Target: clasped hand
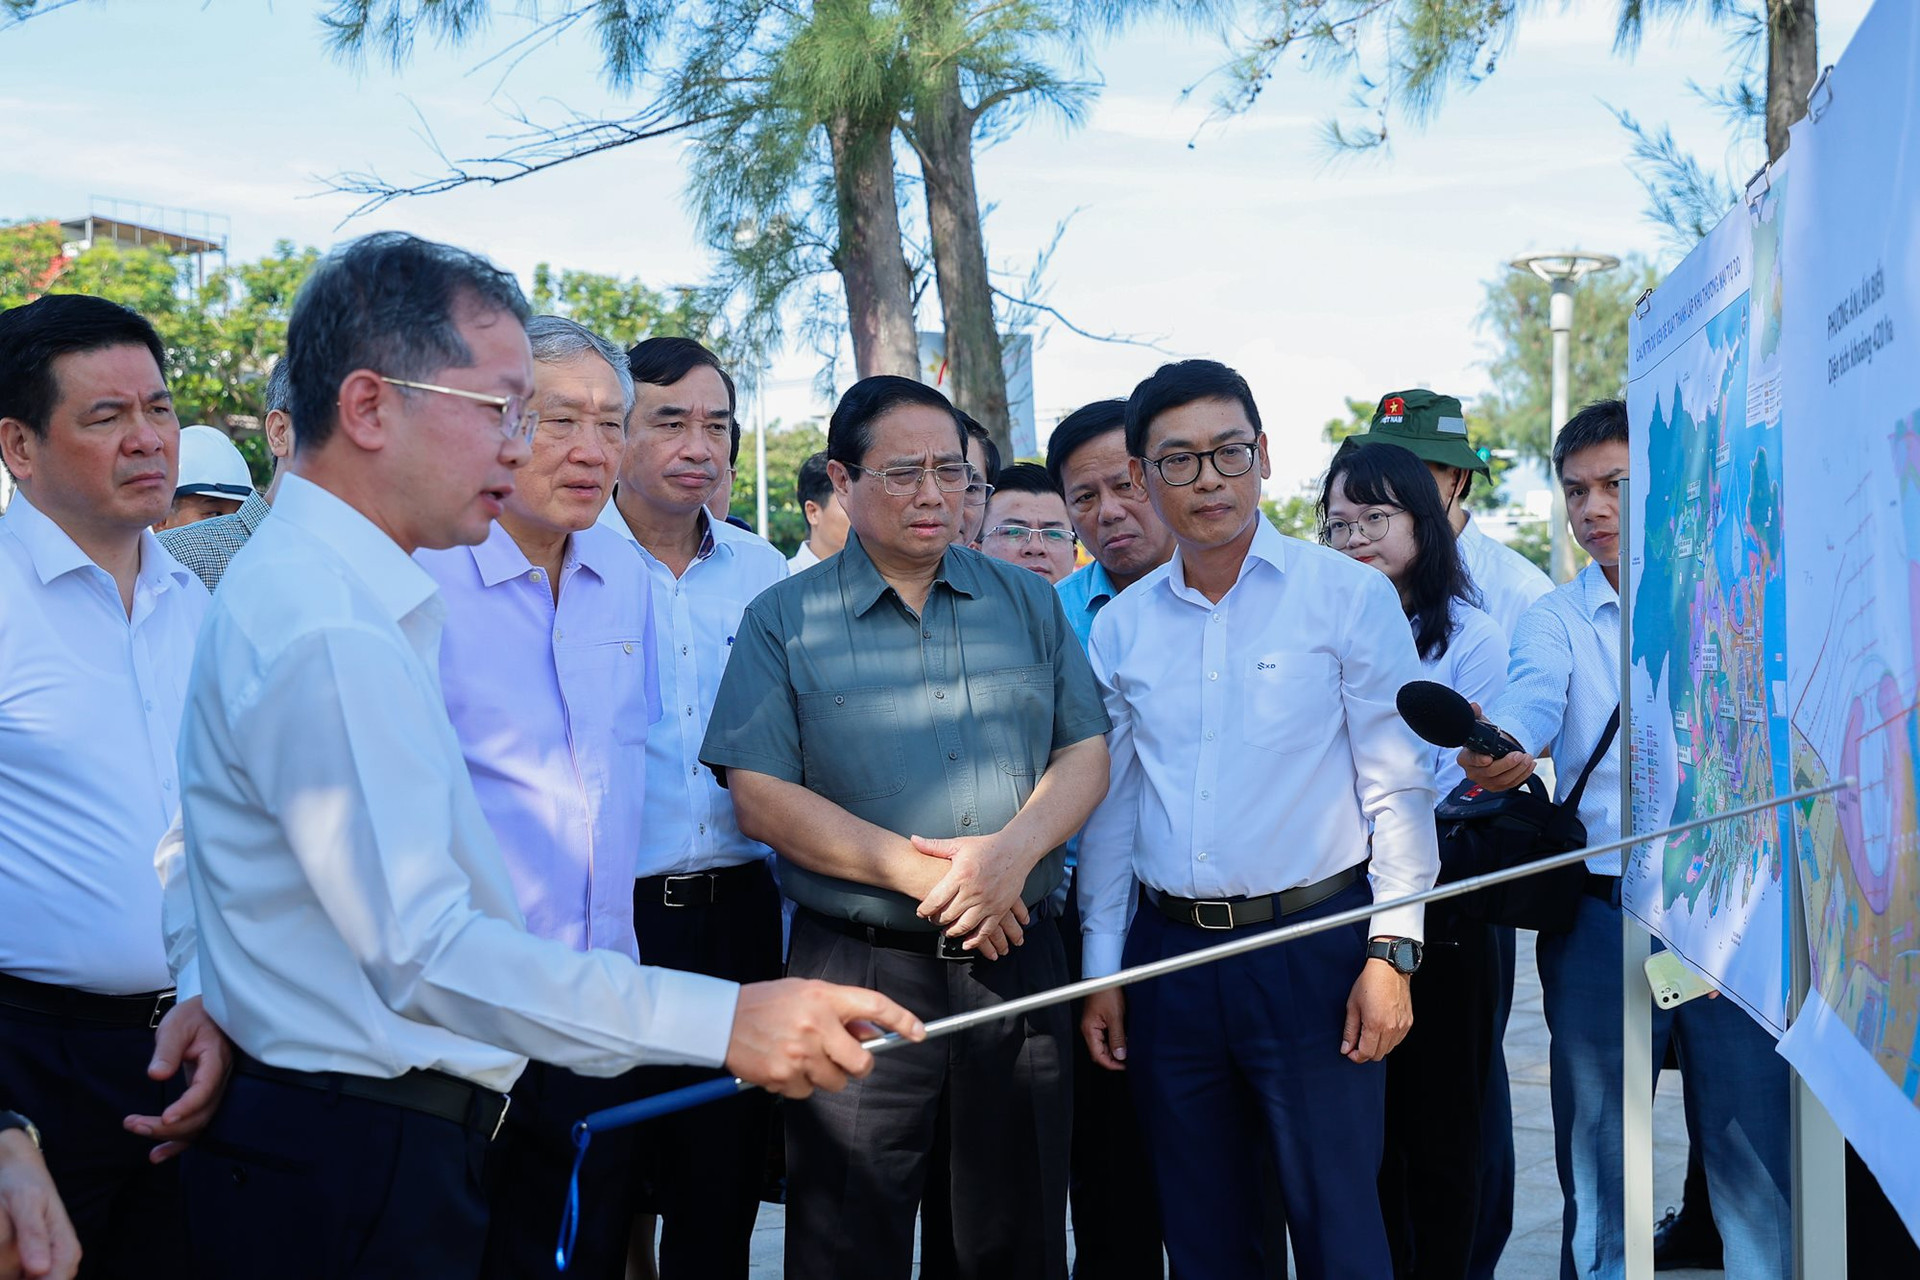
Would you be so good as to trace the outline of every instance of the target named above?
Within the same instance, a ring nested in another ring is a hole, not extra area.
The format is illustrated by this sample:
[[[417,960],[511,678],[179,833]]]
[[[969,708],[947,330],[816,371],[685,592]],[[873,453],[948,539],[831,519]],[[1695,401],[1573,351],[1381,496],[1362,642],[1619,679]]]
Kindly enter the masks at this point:
[[[1024,941],[1024,928],[1031,920],[1021,895],[1031,864],[998,835],[936,839],[913,835],[909,840],[919,853],[948,861],[950,867],[918,906],[917,914],[944,927],[949,936],[965,937],[964,948],[977,951],[986,959],[999,959]]]

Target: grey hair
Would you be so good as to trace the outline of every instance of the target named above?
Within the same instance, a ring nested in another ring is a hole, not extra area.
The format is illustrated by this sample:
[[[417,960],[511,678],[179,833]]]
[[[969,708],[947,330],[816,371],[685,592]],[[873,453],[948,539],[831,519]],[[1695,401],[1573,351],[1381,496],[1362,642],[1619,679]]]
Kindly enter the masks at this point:
[[[623,417],[631,414],[636,398],[635,385],[626,354],[615,345],[571,319],[553,315],[537,315],[528,322],[527,331],[534,359],[543,364],[560,363],[591,353],[597,355],[613,369],[621,387],[624,403]]]
[[[267,378],[265,390],[265,412],[270,413],[277,411],[290,414],[292,399],[291,366],[287,359],[283,356],[276,360]]]

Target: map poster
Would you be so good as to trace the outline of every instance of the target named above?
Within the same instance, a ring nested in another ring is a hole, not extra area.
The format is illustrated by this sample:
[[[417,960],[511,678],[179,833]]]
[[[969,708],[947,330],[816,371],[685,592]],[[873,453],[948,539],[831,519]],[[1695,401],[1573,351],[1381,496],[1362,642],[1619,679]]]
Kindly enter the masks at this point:
[[[1783,331],[1787,490],[1785,515],[1792,787],[1801,789],[1853,776],[1859,787],[1793,807],[1793,832],[1804,884],[1813,988],[1781,1048],[1874,1173],[1911,1232],[1920,1230],[1920,870],[1920,459],[1920,151],[1920,4],[1883,0],[1869,13],[1812,109],[1792,132],[1793,187],[1787,192]]]
[[[1785,584],[1781,541],[1780,240],[1784,166],[1775,166],[1767,189],[1731,213],[1639,308],[1630,324],[1631,571],[1632,615],[1631,715],[1634,829],[1646,832],[1764,800],[1784,789],[1787,773]],[[1789,970],[1786,818],[1772,810],[1638,845],[1623,867],[1623,903],[1649,930],[1778,1036],[1784,1032]]]

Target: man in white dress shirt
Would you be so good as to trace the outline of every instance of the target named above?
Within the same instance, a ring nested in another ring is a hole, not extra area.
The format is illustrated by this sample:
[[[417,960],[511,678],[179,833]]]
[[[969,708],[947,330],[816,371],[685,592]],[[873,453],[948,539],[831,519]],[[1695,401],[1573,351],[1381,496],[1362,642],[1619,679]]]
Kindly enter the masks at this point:
[[[499,843],[530,931],[582,951],[604,949],[638,960],[632,916],[633,865],[642,837],[647,735],[660,710],[650,583],[645,569],[617,534],[596,524],[619,469],[634,392],[624,353],[569,319],[539,315],[527,325],[535,362],[533,451],[486,542],[414,556],[439,581],[448,614],[439,663],[448,711],[459,735],[477,796]],[[484,1275],[505,1279],[551,1272],[557,1221],[573,1162],[569,1133],[577,1119],[643,1093],[630,1076],[594,1078],[533,1061],[514,1087],[508,1117],[488,1161],[489,1235]],[[579,1224],[569,1272],[591,1280],[620,1280],[625,1271],[633,1130],[617,1130],[596,1137],[580,1170]]]
[[[1195,950],[1243,931],[1268,929],[1427,889],[1437,875],[1433,783],[1425,748],[1396,715],[1395,694],[1421,671],[1399,600],[1385,576],[1332,551],[1281,536],[1259,513],[1260,482],[1270,470],[1258,412],[1245,380],[1222,364],[1198,359],[1165,366],[1133,391],[1125,424],[1134,473],[1178,543],[1173,559],[1109,602],[1094,620],[1089,653],[1111,720],[1112,786],[1081,836],[1078,879],[1088,977]],[[1289,944],[1087,999],[1081,1027],[1096,1063],[1128,1073],[1155,1165],[1168,1251],[1176,1274],[1252,1280],[1280,1264],[1263,1256],[1259,1206],[1262,1141],[1277,1165],[1299,1275],[1374,1280],[1392,1272],[1375,1184],[1383,1147],[1385,1058],[1411,1026],[1410,974],[1418,966],[1421,908],[1400,908]]]
[[[1620,703],[1619,503],[1630,460],[1626,405],[1610,399],[1589,405],[1561,427],[1552,457],[1574,537],[1594,562],[1528,610],[1514,638],[1506,688],[1488,709],[1488,717],[1527,749],[1496,761],[1464,750],[1457,757],[1470,780],[1498,791],[1522,784],[1547,750],[1556,761],[1556,800],[1564,798]],[[1536,952],[1548,1029],[1557,1163],[1564,1203],[1560,1274],[1564,1280],[1614,1280],[1624,1273],[1621,976],[1621,854],[1617,851],[1587,859],[1586,894],[1570,931],[1540,936]],[[1783,1279],[1792,1272],[1787,1068],[1768,1033],[1728,999],[1698,999],[1673,1010],[1653,1009],[1655,1070],[1673,1038],[1685,1063],[1684,1081],[1699,1121],[1699,1142],[1728,1275]],[[1610,749],[1594,769],[1577,811],[1591,844],[1607,843],[1621,836],[1619,752]]]
[[[0,455],[19,486],[0,526],[0,943],[0,1099],[33,1118],[45,1136],[47,1160],[85,1248],[89,1276],[187,1276],[176,1165],[163,1161],[206,1123],[226,1073],[227,1048],[187,980],[176,995],[161,934],[161,891],[153,853],[179,802],[174,750],[191,656],[208,593],[148,532],[172,502],[179,428],[162,371],[164,351],[150,324],[122,306],[82,295],[53,295],[0,314]],[[184,1059],[194,1078],[187,1096],[168,1083]]]
[[[796,476],[796,494],[808,527],[808,535],[789,562],[790,573],[797,573],[837,554],[844,546],[849,526],[847,515],[841,506],[827,469],[827,455],[824,450],[809,456],[802,464]]]
[[[484,542],[527,458],[533,373],[523,296],[511,278],[473,255],[393,232],[345,244],[320,263],[297,297],[288,333],[297,452],[270,519],[235,560],[207,617],[179,745],[191,920],[169,914],[169,934],[195,932],[207,1007],[241,1052],[224,1103],[184,1171],[197,1276],[476,1276],[481,1266],[488,1215],[481,1174],[510,1090],[531,1056],[589,1075],[613,1075],[644,1062],[704,1062],[790,1094],[839,1085],[872,1062],[843,1025],[854,1018],[913,1028],[911,1016],[875,994],[806,983],[745,986],[639,966],[611,950],[580,950],[530,932],[445,707],[438,662],[447,603],[411,552]]]
[[[744,608],[758,593],[789,575],[785,559],[769,542],[713,516],[705,504],[725,474],[739,435],[733,382],[711,352],[690,338],[645,339],[627,354],[637,396],[618,487],[600,522],[637,547],[652,582],[654,619],[663,656],[660,690],[666,713],[647,741],[647,810],[633,887],[633,916],[644,962],[742,982],[778,977],[782,969],[780,902],[765,846],[740,834],[731,801],[698,752]],[[766,1152],[770,1102],[763,1096],[663,1119],[639,1136],[643,1204],[661,1215],[660,1272],[662,1278],[746,1276]],[[646,1093],[689,1082],[686,1072],[649,1071]]]

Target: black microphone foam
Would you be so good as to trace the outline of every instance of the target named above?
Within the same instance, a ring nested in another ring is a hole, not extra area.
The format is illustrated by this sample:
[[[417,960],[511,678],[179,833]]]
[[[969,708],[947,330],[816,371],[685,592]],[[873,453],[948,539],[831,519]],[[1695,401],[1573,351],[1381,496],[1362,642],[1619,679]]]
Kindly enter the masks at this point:
[[[1420,738],[1434,745],[1449,748],[1467,747],[1494,758],[1500,758],[1516,748],[1496,726],[1476,718],[1469,702],[1457,692],[1444,685],[1429,681],[1413,681],[1403,686],[1397,694],[1396,705],[1405,722]]]

